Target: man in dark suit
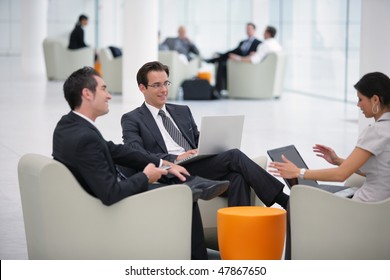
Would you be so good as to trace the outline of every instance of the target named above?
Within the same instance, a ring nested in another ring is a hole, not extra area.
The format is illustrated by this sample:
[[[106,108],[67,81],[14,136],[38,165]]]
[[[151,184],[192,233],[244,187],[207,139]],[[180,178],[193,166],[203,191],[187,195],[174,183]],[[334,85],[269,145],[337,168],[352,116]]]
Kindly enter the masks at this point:
[[[193,213],[192,238],[192,259],[207,259],[207,253],[204,243],[203,228],[196,199],[211,199],[226,190],[228,186],[228,181],[220,182],[208,180],[197,177],[191,177],[186,169],[182,167],[123,145],[117,145],[110,141],[106,141],[94,124],[96,118],[107,113],[109,109],[108,102],[111,98],[106,85],[96,70],[90,67],[85,67],[71,74],[64,84],[64,95],[72,111],[61,118],[54,131],[53,140],[53,157],[67,166],[85,190],[102,201],[106,205],[111,205],[129,196],[146,191],[150,189],[163,186],[162,184],[154,184],[163,176],[166,182],[170,184],[181,182],[188,185],[192,189],[194,198]],[[116,165],[122,165],[128,167],[131,172],[127,178],[119,172]],[[170,165],[169,171],[158,167]],[[168,179],[166,175],[176,176],[176,179]]]
[[[262,42],[255,37],[256,27],[254,23],[248,23],[246,26],[246,31],[248,39],[241,41],[238,46],[234,49],[222,54],[215,58],[211,59],[204,60],[209,63],[218,63],[216,78],[215,90],[219,92],[227,89],[227,62],[230,54],[234,54],[243,57],[247,56],[252,53],[256,52],[258,45]]]
[[[80,15],[78,21],[75,26],[70,35],[70,37],[68,49],[78,49],[82,48],[87,47],[87,46],[84,41],[84,32],[83,27],[87,25],[88,23],[88,17],[85,15]]]
[[[121,121],[124,144],[131,147],[169,161],[180,160],[196,153],[199,137],[199,132],[190,110],[187,106],[170,104],[166,104],[168,93],[169,79],[169,70],[167,66],[156,61],[147,63],[140,68],[137,74],[137,81],[140,91],[144,94],[145,102],[141,107],[123,115]],[[270,206],[277,203],[286,209],[289,196],[283,193],[283,184],[250,159],[238,149],[233,149],[208,158],[195,161],[184,165],[189,172],[213,180],[230,180],[230,185],[228,191],[228,206],[250,205],[250,187],[266,206]],[[165,128],[163,121],[163,113],[172,120],[185,141],[180,145],[169,132],[169,128]]]

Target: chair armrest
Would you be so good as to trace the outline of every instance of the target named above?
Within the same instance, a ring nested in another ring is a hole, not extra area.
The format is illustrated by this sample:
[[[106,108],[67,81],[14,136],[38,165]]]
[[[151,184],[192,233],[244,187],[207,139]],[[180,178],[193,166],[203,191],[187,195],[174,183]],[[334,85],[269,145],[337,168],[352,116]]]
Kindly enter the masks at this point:
[[[365,181],[365,177],[358,174],[354,173],[345,181],[344,185],[350,187],[361,187]]]

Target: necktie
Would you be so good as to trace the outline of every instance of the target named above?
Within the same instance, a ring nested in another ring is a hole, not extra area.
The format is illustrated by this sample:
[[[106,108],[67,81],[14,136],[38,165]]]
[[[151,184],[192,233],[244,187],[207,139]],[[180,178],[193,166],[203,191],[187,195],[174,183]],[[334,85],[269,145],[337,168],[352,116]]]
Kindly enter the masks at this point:
[[[191,147],[188,142],[182,135],[180,131],[178,130],[170,119],[170,118],[166,116],[165,112],[162,110],[160,110],[158,114],[162,117],[163,124],[165,128],[175,142],[182,147],[187,151],[191,149]]]
[[[247,40],[243,43],[241,47],[241,50],[244,56],[245,55],[248,53],[251,43],[251,40],[247,39],[249,40]]]

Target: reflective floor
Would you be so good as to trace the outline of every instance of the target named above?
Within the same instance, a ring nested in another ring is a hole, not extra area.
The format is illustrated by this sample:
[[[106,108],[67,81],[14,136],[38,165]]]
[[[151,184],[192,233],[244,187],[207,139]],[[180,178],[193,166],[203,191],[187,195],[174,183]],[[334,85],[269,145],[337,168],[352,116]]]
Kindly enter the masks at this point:
[[[52,132],[59,118],[69,110],[62,93],[62,82],[47,82],[44,76],[27,76],[21,73],[19,59],[0,57],[0,82],[1,86],[0,123],[0,259],[27,259],[27,252],[17,175],[17,166],[19,158],[26,153],[38,153],[50,156],[52,147]],[[348,104],[284,92],[280,100],[232,100],[196,101],[181,101],[191,107],[195,119],[199,125],[201,117],[205,115],[234,114],[244,114],[246,118],[242,140],[242,150],[249,156],[265,155],[268,149],[291,144],[295,144],[311,169],[329,166],[323,160],[315,157],[311,150],[312,144],[321,143],[333,147],[340,156],[346,156],[353,148],[356,142],[358,130],[358,111],[355,104]],[[120,119],[122,115],[141,104],[126,104],[120,95],[115,95],[111,101],[109,114],[97,120],[97,125],[106,139],[121,143],[121,134]]]

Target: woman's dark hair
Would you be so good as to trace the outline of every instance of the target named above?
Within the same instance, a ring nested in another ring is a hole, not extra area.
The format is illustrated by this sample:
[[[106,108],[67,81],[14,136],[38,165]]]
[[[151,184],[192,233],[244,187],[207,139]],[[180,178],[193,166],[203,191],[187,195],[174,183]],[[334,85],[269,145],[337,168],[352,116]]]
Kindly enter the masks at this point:
[[[390,81],[389,77],[384,74],[380,72],[373,72],[364,75],[354,86],[355,89],[365,96],[369,98],[376,95],[380,98],[380,102],[387,107],[390,103]]]
[[[73,110],[81,106],[82,98],[82,89],[87,88],[93,92],[96,92],[97,82],[94,76],[100,76],[98,72],[94,68],[90,67],[84,67],[72,73],[66,80],[63,86],[64,96],[70,107],[72,111]]]
[[[159,72],[163,71],[166,72],[166,73],[169,78],[169,67],[157,61],[152,61],[154,62],[149,62],[145,64],[138,70],[136,78],[137,79],[137,83],[138,85],[143,84],[146,88],[148,85],[148,81],[147,74],[152,71],[156,71]]]

